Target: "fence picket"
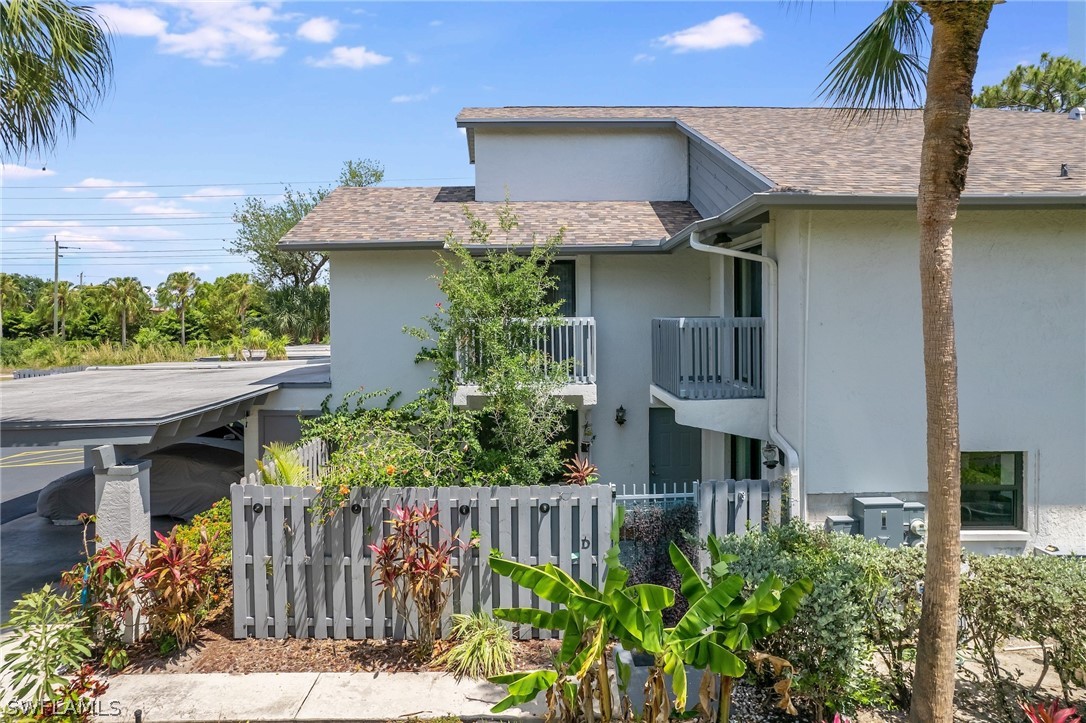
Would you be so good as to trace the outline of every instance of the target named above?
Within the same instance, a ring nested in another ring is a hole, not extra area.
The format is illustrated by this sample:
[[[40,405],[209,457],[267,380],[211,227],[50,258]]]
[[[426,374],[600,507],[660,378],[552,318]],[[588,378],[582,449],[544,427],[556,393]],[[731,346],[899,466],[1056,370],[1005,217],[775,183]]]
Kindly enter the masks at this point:
[[[537,564],[542,565],[554,562],[551,546],[551,519],[550,511],[553,507],[546,486],[532,486],[530,490],[536,517],[534,536],[536,541],[536,556]],[[541,599],[533,593],[532,598],[532,606],[547,612],[552,611],[553,607],[549,601]],[[554,635],[550,629],[540,629],[537,636],[542,639],[549,639]],[[543,512],[543,504],[548,505],[547,512]]]
[[[252,554],[249,544],[253,537],[246,517],[251,515],[251,506],[245,498],[246,487],[242,485],[232,485],[230,494],[231,502],[232,558],[234,621],[234,635],[236,639],[246,637],[249,631],[247,612],[252,609],[248,596],[252,589],[252,577],[247,571],[246,557]]]
[[[288,602],[287,597],[287,566],[286,561],[288,549],[286,544],[285,531],[284,488],[280,486],[272,486],[264,490],[268,496],[269,505],[266,511],[270,511],[269,521],[271,537],[270,557],[271,561],[271,610],[274,621],[274,637],[283,639],[287,637]]]
[[[506,513],[497,515],[497,546],[502,556],[512,560],[514,553],[512,546],[512,509],[513,501],[512,488],[504,487],[495,490],[499,510]],[[515,606],[512,583],[509,577],[501,576],[498,581],[498,597],[497,604],[502,607],[508,607]]]
[[[374,556],[367,546],[364,571],[366,586],[366,608],[370,623],[367,633],[368,638],[383,639],[388,633],[387,627],[389,620],[385,612],[386,601],[381,597],[381,591],[374,578]],[[372,488],[362,488],[359,493],[365,496],[367,503],[362,506],[366,525],[365,532],[365,544],[380,544],[384,534],[384,497],[380,490]]]
[[[477,492],[479,541],[477,570],[480,579],[478,584],[480,609],[485,612],[491,612],[495,606],[494,601],[495,578],[490,567],[486,562],[494,545],[494,532],[492,526],[492,513],[493,497],[497,488],[479,488]]]
[[[254,599],[253,612],[255,638],[268,638],[268,608],[267,545],[267,523],[269,512],[266,505],[265,489],[262,485],[252,489],[252,559]]]
[[[369,622],[366,618],[366,552],[365,504],[360,489],[355,487],[348,498],[348,510],[343,514],[348,515],[347,526],[347,549],[346,562],[348,566],[348,580],[351,600],[350,613],[351,639],[366,639],[366,632]]]
[[[301,638],[311,637],[309,619],[311,615],[309,601],[308,564],[306,546],[307,525],[304,496],[299,488],[290,488],[287,498],[290,504],[289,535],[291,549],[292,599],[290,612],[293,619],[293,636]]]
[[[512,559],[523,561],[527,560],[530,564],[534,564],[532,557],[531,501],[530,488],[525,486],[515,486],[511,491],[517,502],[517,534],[513,536]],[[518,585],[516,589],[517,593],[516,602],[517,607],[526,607],[533,606],[533,595],[530,590]],[[532,638],[533,630],[530,626],[522,625],[519,629],[519,639],[528,639]]]
[[[338,639],[346,638],[347,622],[347,600],[345,580],[345,561],[344,538],[345,514],[349,514],[349,510],[339,508],[328,521],[328,567],[330,598],[332,608],[329,612],[332,619],[332,637]]]
[[[326,561],[326,545],[325,540],[327,529],[326,520],[323,513],[310,509],[311,548],[309,565],[312,583],[312,592],[310,603],[313,626],[313,637],[317,639],[325,639],[328,635]],[[316,490],[306,487],[311,500],[316,497]]]

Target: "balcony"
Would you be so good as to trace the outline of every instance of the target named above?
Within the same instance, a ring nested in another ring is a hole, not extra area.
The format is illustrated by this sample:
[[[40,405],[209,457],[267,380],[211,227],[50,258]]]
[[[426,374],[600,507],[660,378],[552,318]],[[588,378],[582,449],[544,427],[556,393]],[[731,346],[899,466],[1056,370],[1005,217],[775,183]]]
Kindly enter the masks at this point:
[[[653,384],[680,399],[747,399],[764,397],[763,366],[764,318],[681,317],[654,319],[652,323],[652,354]]]
[[[679,317],[653,319],[652,324],[652,382],[649,398],[674,409],[677,422],[688,426],[760,439],[768,438],[767,410],[764,386],[764,318]]]
[[[590,406],[596,403],[596,323],[594,317],[561,317],[554,320],[543,320],[524,326],[528,335],[528,342],[538,351],[542,352],[545,368],[549,369],[554,365],[563,365],[569,381],[557,393],[575,403]],[[459,370],[457,374],[457,389],[454,395],[454,405],[469,406],[471,398],[481,398],[477,382],[479,373],[486,368],[487,362],[478,339],[470,335],[461,345],[458,351]]]

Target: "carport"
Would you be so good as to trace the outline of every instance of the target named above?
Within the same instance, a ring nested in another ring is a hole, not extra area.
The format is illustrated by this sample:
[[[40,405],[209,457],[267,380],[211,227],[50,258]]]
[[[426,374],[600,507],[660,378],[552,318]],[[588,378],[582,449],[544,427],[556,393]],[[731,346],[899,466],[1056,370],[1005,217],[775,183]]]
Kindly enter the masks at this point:
[[[266,404],[272,394],[286,387],[327,387],[330,369],[326,358],[290,361],[168,363],[121,367],[98,367],[84,371],[5,382],[0,389],[0,437],[4,446],[83,446],[86,465],[95,467],[95,497],[99,536],[105,540],[149,537],[150,462],[140,461],[142,455],[245,418],[253,408]]]

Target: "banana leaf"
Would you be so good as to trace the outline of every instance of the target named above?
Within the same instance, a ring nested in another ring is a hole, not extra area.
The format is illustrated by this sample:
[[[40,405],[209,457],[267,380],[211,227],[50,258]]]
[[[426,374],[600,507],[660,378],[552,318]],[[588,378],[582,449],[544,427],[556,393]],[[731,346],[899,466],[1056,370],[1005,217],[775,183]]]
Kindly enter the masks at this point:
[[[491,713],[499,713],[510,708],[535,699],[539,693],[546,691],[558,680],[558,672],[551,670],[538,670],[527,672],[517,672],[496,676],[489,679],[493,683],[507,686],[508,695],[491,708]]]

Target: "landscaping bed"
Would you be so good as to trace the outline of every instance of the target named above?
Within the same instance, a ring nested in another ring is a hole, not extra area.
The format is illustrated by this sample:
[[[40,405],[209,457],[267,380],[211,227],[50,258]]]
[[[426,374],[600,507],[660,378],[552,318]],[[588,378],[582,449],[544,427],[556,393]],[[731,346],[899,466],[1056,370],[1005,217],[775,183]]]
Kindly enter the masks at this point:
[[[413,642],[388,640],[276,639],[233,639],[232,609],[227,605],[214,612],[213,620],[201,629],[195,642],[183,651],[161,656],[149,643],[132,652],[130,664],[120,674],[201,673],[382,672],[439,672],[446,669],[433,660],[420,662],[415,655]],[[516,669],[531,669],[549,666],[559,645],[559,640],[513,640]],[[451,645],[446,641],[436,641],[435,660]]]

